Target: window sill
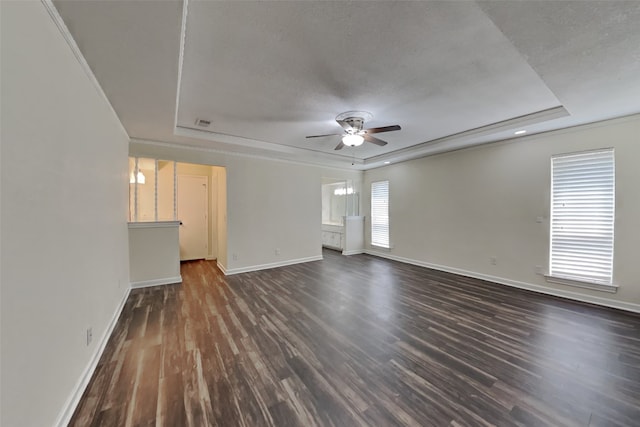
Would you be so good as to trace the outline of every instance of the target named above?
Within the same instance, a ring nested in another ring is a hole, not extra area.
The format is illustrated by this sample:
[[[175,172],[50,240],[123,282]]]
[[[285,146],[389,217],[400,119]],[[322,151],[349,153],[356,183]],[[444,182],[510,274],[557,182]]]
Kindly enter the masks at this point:
[[[383,251],[390,252],[394,245],[384,246],[374,244],[370,244],[371,248],[373,248],[377,250],[381,250]]]
[[[545,278],[547,282],[577,287],[599,291],[610,293],[616,293],[619,286],[614,284],[609,285],[600,283],[593,282],[589,282],[573,279],[568,278],[545,275]]]

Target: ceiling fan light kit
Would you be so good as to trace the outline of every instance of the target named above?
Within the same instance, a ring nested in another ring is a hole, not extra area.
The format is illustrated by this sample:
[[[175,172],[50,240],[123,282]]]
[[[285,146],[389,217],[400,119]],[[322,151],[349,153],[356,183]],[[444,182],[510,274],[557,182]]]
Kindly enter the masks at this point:
[[[307,136],[306,138],[313,138],[331,136],[342,136],[341,142],[335,148],[335,150],[340,150],[345,146],[356,147],[362,145],[364,141],[370,142],[379,146],[385,146],[387,142],[370,135],[372,134],[400,130],[402,129],[399,125],[395,125],[375,128],[364,129],[364,122],[372,119],[373,115],[371,113],[362,111],[347,111],[336,116],[336,122],[346,131],[342,134],[331,134]]]
[[[364,141],[364,137],[360,135],[356,134],[346,134],[348,135],[343,136],[342,141],[343,144],[347,146],[356,147],[362,145]]]

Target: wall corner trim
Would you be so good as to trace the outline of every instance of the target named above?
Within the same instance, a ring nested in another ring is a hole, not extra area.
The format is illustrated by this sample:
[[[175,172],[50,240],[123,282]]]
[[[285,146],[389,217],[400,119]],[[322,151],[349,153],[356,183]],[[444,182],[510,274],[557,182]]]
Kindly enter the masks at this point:
[[[225,266],[224,266],[219,260],[216,262],[217,266],[224,275],[227,275],[227,270]]]
[[[182,279],[181,275],[177,276],[157,279],[147,280],[143,281],[133,282],[130,285],[132,289],[142,288],[149,287],[164,285],[175,284],[182,283]]]
[[[385,258],[404,263],[474,278],[499,284],[563,298],[581,302],[638,313],[640,313],[640,304],[630,303],[622,301],[618,301],[605,298],[558,289],[555,289],[530,283],[513,280],[455,268],[402,257],[383,252],[372,250],[365,250],[366,254]]]
[[[79,403],[81,398],[93,375],[97,367],[99,361],[106,347],[106,345],[112,333],[123,310],[132,288],[127,288],[123,296],[97,346],[94,353],[84,371],[80,377],[67,400],[54,425],[60,427],[64,427],[68,425]]]
[[[221,269],[225,275],[230,275],[261,270],[274,268],[307,262],[318,261],[323,259],[323,255],[317,255],[317,256],[295,259],[288,260],[280,262],[271,263],[237,268],[233,269]],[[220,267],[220,264],[217,265]]]

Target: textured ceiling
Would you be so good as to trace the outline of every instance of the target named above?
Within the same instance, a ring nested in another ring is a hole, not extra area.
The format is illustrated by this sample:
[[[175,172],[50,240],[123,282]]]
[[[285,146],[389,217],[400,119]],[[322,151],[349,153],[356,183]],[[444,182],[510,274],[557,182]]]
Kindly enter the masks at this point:
[[[536,2],[383,2],[282,1],[274,2],[230,1],[189,1],[183,27],[183,2],[93,2],[55,1],[56,6],[132,138],[187,145],[348,167],[354,155],[360,168],[512,137],[514,131],[524,126],[530,134],[640,112],[640,2]],[[342,132],[334,117],[347,110],[366,110],[374,115],[365,127],[399,124],[403,130],[376,135],[390,143],[383,147],[368,144],[335,152],[338,136],[307,140],[304,136]],[[197,117],[213,122],[205,131],[194,124]]]

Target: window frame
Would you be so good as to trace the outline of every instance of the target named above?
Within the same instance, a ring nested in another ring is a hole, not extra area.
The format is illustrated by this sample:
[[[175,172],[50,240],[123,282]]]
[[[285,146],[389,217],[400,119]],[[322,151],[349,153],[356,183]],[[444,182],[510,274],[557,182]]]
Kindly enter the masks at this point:
[[[546,281],[611,292],[615,292],[617,288],[613,281],[615,225],[615,152],[612,147],[594,150],[560,154],[551,156],[550,165],[551,184],[550,189],[549,259],[549,273],[546,277]]]
[[[387,249],[391,249],[390,236],[390,217],[389,212],[390,190],[390,184],[389,180],[381,180],[377,181],[371,182],[371,210],[370,208],[371,220],[370,228],[371,236],[371,246]],[[386,205],[386,215],[379,215],[379,210],[375,212],[376,208],[374,204],[374,198],[375,194],[380,192],[375,190],[375,186],[380,184],[386,184],[386,198],[384,202]],[[379,233],[380,224],[382,227],[384,234],[386,234],[384,241],[375,240]],[[380,218],[386,218],[386,222],[381,225],[377,220]]]

